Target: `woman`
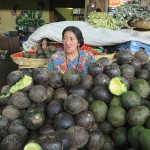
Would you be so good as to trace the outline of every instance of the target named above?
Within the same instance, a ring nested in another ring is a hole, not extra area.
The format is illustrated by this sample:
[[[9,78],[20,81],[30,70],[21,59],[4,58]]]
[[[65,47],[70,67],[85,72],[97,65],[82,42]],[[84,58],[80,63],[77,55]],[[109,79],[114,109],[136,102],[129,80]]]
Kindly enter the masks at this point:
[[[95,60],[94,56],[91,52],[84,50],[80,50],[80,46],[81,48],[84,43],[84,40],[82,34],[82,33],[79,28],[73,26],[69,26],[65,28],[62,33],[62,43],[63,41],[64,50],[63,51],[59,51],[51,55],[48,65],[48,68],[51,70],[56,70],[63,73],[67,70],[71,68],[75,68],[79,70],[84,74],[88,73],[88,65],[93,62],[95,62]]]

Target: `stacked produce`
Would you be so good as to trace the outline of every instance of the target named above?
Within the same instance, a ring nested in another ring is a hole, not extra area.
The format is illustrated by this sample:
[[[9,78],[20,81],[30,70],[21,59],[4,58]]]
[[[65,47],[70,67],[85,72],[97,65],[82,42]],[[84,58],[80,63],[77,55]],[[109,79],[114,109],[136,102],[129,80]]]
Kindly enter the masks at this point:
[[[22,57],[29,58],[37,58],[42,59],[49,58],[53,52],[54,53],[56,51],[56,47],[52,45],[50,45],[48,49],[43,49],[42,47],[38,46],[40,47],[36,47],[38,48],[34,51],[35,50],[31,51],[23,51],[22,53]]]
[[[116,19],[112,17],[112,16],[107,13],[103,12],[91,12],[88,16],[87,22],[97,28],[107,28],[112,30],[116,30],[121,28],[121,21],[120,23],[119,19]]]
[[[32,50],[24,51],[16,53],[15,53],[11,55],[10,56],[14,63],[18,64],[19,66],[19,68],[32,68],[46,66],[51,55],[57,50],[55,46],[51,45],[45,49],[41,47],[40,46],[35,49],[37,50]]]
[[[111,15],[115,18],[119,19],[121,23],[123,26],[128,24],[128,22],[134,19],[143,19],[150,18],[150,7],[141,7],[141,0],[135,0],[131,3],[127,3],[118,7],[116,7],[113,11],[113,15]]]
[[[150,150],[150,96],[149,98],[150,88],[149,82],[150,80],[150,63],[148,54],[143,50],[139,50],[133,54],[127,50],[121,50],[116,56],[116,61],[111,62],[108,58],[104,57],[100,58],[94,63],[90,64],[89,69],[89,74],[82,76],[81,72],[76,69],[70,69],[63,74],[54,70],[51,72],[46,68],[24,69],[11,72],[7,77],[8,85],[4,86],[1,91],[0,102],[0,108],[1,112],[0,119],[0,148],[3,150],[31,150],[78,150],[98,150],[127,149],[137,149]]]

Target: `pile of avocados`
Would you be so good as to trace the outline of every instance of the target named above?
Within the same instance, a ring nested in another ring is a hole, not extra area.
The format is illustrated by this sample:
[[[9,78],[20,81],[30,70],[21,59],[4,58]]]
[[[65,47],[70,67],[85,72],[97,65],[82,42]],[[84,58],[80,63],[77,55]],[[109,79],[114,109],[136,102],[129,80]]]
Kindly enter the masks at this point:
[[[54,45],[50,45],[47,49],[45,49],[40,46],[39,45],[36,49],[36,52],[35,53],[31,53],[28,51],[23,51],[22,53],[22,57],[27,58],[33,58],[37,59],[35,58],[40,59],[46,59],[50,57],[55,51],[56,53],[56,47]]]
[[[91,64],[88,69],[89,74],[82,75],[80,71],[74,68],[68,70],[63,74],[54,70],[50,72],[47,68],[42,67],[30,69],[25,68],[13,71],[7,76],[7,84],[1,89],[0,98],[0,149],[3,150],[124,150],[150,150],[150,63],[148,53],[144,50],[137,50],[133,55],[129,50],[123,49],[116,54],[114,61],[110,60],[106,57],[99,58],[97,61]]]

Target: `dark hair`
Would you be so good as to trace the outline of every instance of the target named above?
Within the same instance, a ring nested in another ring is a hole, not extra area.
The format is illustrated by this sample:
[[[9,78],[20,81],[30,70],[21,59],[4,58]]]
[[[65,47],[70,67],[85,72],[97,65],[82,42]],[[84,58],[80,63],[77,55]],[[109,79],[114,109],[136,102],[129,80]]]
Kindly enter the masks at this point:
[[[75,35],[78,40],[78,41],[80,45],[80,47],[82,47],[84,43],[84,39],[81,31],[79,28],[73,26],[69,26],[65,28],[62,33],[62,38],[64,38],[64,36],[65,32],[70,31],[72,31]]]

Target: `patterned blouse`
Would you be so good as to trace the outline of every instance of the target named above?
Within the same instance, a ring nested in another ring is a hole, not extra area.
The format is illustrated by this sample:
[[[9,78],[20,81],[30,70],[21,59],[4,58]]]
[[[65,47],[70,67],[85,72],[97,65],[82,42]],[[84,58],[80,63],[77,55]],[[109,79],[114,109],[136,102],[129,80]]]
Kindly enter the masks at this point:
[[[95,62],[95,60],[94,55],[90,52],[86,50],[81,50],[79,54],[79,56],[77,56],[72,62],[70,59],[66,58],[66,56],[64,52],[65,51],[59,51],[55,53],[51,56],[49,61],[48,64],[48,68],[51,70],[49,71],[53,70],[56,70],[62,73],[63,73],[70,68],[75,68],[79,69],[82,73],[83,74],[87,74],[88,72],[88,65],[91,63]]]

